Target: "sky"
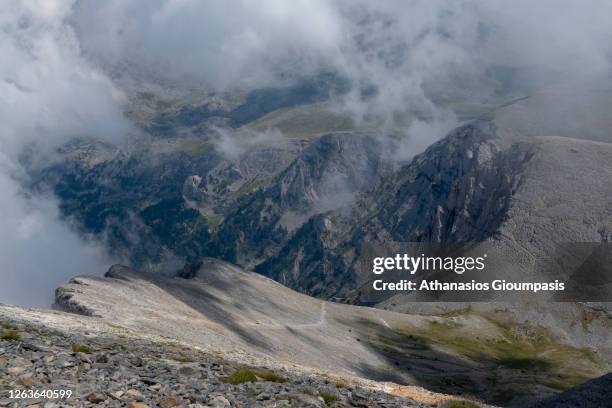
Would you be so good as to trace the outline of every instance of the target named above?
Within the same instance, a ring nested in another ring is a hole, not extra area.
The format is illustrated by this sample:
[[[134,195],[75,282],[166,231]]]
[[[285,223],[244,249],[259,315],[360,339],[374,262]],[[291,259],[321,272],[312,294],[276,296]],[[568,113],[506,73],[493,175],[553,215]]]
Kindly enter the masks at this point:
[[[123,116],[127,96],[116,80],[118,73],[206,87],[219,92],[273,85],[283,81],[331,70],[351,79],[352,89],[338,105],[359,120],[372,116],[388,121],[408,111],[422,112],[430,119],[412,122],[408,130],[414,143],[407,145],[407,156],[422,148],[456,124],[458,119],[446,108],[437,105],[430,89],[452,90],[470,84],[466,92],[496,92],[482,81],[483,75],[493,66],[538,67],[539,72],[555,72],[570,81],[591,80],[610,75],[612,48],[612,2],[555,0],[496,2],[470,0],[435,1],[295,0],[109,0],[105,1],[21,0],[0,3],[0,143],[0,238],[3,243],[0,249],[0,302],[45,306],[51,302],[53,288],[76,274],[101,274],[113,260],[106,256],[102,247],[77,235],[67,222],[59,217],[56,200],[51,196],[33,196],[25,189],[29,177],[20,160],[26,149],[34,150],[41,166],[53,159],[53,150],[72,138],[85,136],[120,145],[135,127]],[[365,99],[363,89],[373,90]]]

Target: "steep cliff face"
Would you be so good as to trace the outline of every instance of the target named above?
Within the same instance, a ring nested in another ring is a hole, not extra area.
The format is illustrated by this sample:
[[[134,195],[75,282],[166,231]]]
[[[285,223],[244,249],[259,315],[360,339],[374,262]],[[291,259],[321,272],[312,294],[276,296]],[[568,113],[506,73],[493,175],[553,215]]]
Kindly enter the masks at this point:
[[[174,269],[183,265],[185,260],[198,259],[207,253],[207,243],[234,201],[264,185],[279,172],[285,169],[302,147],[299,143],[289,143],[279,146],[257,146],[235,157],[229,158],[218,150],[211,138],[138,141],[135,145],[122,148],[111,147],[88,141],[74,142],[61,152],[63,160],[37,173],[36,188],[51,188],[58,197],[63,215],[71,219],[82,232],[102,239],[114,254],[134,265],[152,269],[165,268],[164,263],[170,262],[168,266]]]
[[[349,211],[336,211],[317,216],[295,233],[294,238],[277,254],[256,269],[298,290],[324,297],[336,296],[353,301],[359,300],[358,286],[359,278],[354,264],[363,246],[385,242],[417,242],[472,243],[490,241],[507,253],[508,263],[527,266],[536,259],[549,257],[557,251],[556,246],[559,242],[596,242],[604,239],[601,231],[609,231],[612,218],[612,170],[609,165],[612,159],[612,144],[561,137],[541,137],[507,132],[488,122],[470,124],[457,129],[388,178],[375,190],[362,196]]]
[[[254,265],[264,261],[281,247],[303,223],[315,215],[348,206],[358,194],[372,189],[391,173],[392,165],[384,159],[387,146],[378,137],[347,133],[326,134],[311,143],[284,139],[256,144],[248,140],[234,143],[245,143],[249,148],[235,148],[230,156],[214,138],[186,138],[143,141],[124,149],[83,141],[67,146],[62,153],[64,160],[41,172],[36,184],[38,188],[51,187],[60,200],[63,214],[73,219],[81,231],[105,239],[113,252],[132,264],[152,270],[179,267],[186,261],[195,261],[204,256],[217,256],[246,265]]]
[[[506,215],[513,192],[518,184],[522,163],[529,159],[529,150],[518,146],[504,151],[494,127],[488,123],[475,123],[458,128],[442,141],[438,142],[393,174],[388,176],[375,190],[362,196],[349,211],[331,212],[312,220],[301,228],[279,255],[258,267],[258,271],[269,275],[288,285],[317,295],[345,297],[354,287],[356,279],[352,264],[362,244],[387,241],[426,242],[478,242],[494,235]]]
[[[609,119],[599,105],[611,100],[608,95],[596,94],[597,107],[580,108],[573,102],[554,104],[556,98],[569,99],[567,94],[545,93],[517,100],[459,128],[398,169],[393,153],[394,138],[355,132],[333,132],[308,140],[281,137],[259,140],[260,135],[246,126],[224,139],[222,132],[205,132],[201,135],[142,139],[124,150],[92,142],[75,142],[62,151],[64,161],[42,172],[38,186],[49,185],[58,196],[64,216],[74,219],[82,231],[106,239],[112,249],[133,265],[152,270],[179,268],[186,261],[196,261],[203,256],[216,256],[254,269],[300,291],[322,297],[341,297],[353,302],[359,301],[360,278],[353,267],[364,245],[382,242],[471,242],[494,241],[516,255],[510,261],[524,264],[554,251],[555,241],[599,241],[611,231],[611,204]],[[310,106],[338,91],[334,78],[322,77],[283,90],[282,104]],[[552,116],[575,110],[579,119],[574,128],[558,125]],[[271,91],[262,90],[249,100],[276,107]],[[227,111],[238,108],[244,100],[221,105]],[[199,126],[186,124],[192,134]],[[562,138],[546,133],[560,130]],[[586,124],[594,122],[596,129],[588,130]],[[558,106],[560,111],[551,112],[548,106]],[[583,94],[577,101],[591,100]],[[161,111],[180,109],[160,107]]]
[[[359,203],[358,211],[364,222],[358,233],[365,238],[373,240],[383,238],[399,241],[452,242],[476,242],[484,240],[494,234],[506,214],[513,192],[516,188],[523,163],[529,159],[529,151],[518,146],[505,151],[493,125],[486,123],[475,123],[458,128],[443,140],[435,144],[390,178],[370,197]]]
[[[312,217],[318,214],[346,207],[353,201],[356,195],[373,189],[391,171],[392,165],[384,160],[384,143],[374,137],[348,133],[336,133],[325,135],[313,142],[281,173],[265,188],[243,198],[228,215],[215,238],[215,244],[223,258],[245,265],[253,265],[265,260],[274,253],[292,237],[293,233]]]
[[[39,173],[36,184],[38,188],[51,187],[60,200],[60,208],[64,216],[71,218],[81,231],[104,239],[114,253],[136,264],[154,263],[160,261],[166,253],[178,249],[179,237],[194,237],[194,243],[207,236],[206,220],[182,200],[182,186],[186,178],[194,174],[206,174],[221,163],[221,157],[209,148],[196,151],[186,150],[187,145],[182,143],[171,146],[160,143],[125,149],[114,148],[111,152],[84,155],[83,152],[98,150],[95,142],[82,141],[62,151],[65,159]]]

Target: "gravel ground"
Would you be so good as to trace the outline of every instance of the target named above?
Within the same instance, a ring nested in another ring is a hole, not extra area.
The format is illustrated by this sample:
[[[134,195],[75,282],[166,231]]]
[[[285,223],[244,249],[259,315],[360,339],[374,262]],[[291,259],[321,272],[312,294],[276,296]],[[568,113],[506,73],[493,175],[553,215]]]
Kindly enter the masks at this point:
[[[322,376],[309,376],[258,367],[248,367],[225,359],[220,355],[210,354],[171,343],[158,343],[144,339],[137,339],[111,335],[107,337],[89,336],[85,333],[67,333],[47,330],[43,327],[4,320],[0,324],[0,399],[0,406],[13,407],[128,407],[132,408],[155,407],[304,407],[428,407],[407,398],[395,397],[381,392],[332,381]],[[29,392],[21,399],[9,398],[17,390],[45,391],[44,390],[72,391],[70,398],[30,397]]]

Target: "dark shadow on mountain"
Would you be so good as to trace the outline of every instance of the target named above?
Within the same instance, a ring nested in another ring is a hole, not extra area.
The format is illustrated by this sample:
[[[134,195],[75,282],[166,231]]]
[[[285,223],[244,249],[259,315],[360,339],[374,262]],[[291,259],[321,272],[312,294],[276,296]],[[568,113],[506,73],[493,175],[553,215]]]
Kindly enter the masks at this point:
[[[418,332],[412,333],[394,330],[376,322],[364,319],[352,324],[361,329],[360,341],[368,348],[389,363],[392,369],[380,369],[367,364],[362,364],[357,367],[364,376],[379,381],[390,381],[402,384],[418,385],[435,392],[458,395],[468,395],[492,404],[502,406],[513,406],[512,400],[524,401],[534,399],[535,395],[525,393],[525,389],[521,384],[539,381],[535,376],[542,376],[551,368],[546,361],[534,358],[496,359],[485,354],[467,357],[444,351],[440,344]]]
[[[194,309],[210,320],[218,324],[248,343],[264,351],[270,349],[269,341],[255,330],[248,330],[236,320],[233,314],[225,310],[228,301],[219,298],[202,286],[193,283],[192,279],[176,278],[169,279],[161,278],[151,274],[141,273],[140,277],[153,284],[179,301]],[[214,285],[214,288],[220,291],[229,291],[232,282],[222,279],[216,279],[214,282],[206,283]],[[240,309],[254,307],[251,297],[245,296],[240,299],[242,303]],[[247,282],[243,282],[243,279],[239,278],[233,282],[239,287],[242,285],[246,287]],[[280,307],[271,301],[275,307]]]
[[[584,407],[612,407],[612,372],[600,377],[589,381],[557,395],[537,402],[527,408],[561,408]]]
[[[221,107],[216,103],[208,101],[193,105],[186,105],[175,111],[165,111],[158,114],[145,129],[152,134],[161,137],[176,136],[178,128],[184,127],[195,128],[205,126],[208,120],[216,120],[215,124],[223,123],[231,127],[237,128],[254,121],[276,110],[283,108],[289,108],[321,102],[328,100],[334,96],[346,94],[350,89],[351,85],[349,80],[335,73],[328,72],[309,77],[287,81],[287,85],[255,89],[247,94],[244,102],[232,109],[226,109]]]

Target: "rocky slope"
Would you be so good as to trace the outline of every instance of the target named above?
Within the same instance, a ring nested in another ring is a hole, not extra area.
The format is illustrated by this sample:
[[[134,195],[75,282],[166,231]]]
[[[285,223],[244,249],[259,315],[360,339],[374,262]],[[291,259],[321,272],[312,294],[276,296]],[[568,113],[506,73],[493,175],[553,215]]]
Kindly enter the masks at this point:
[[[52,188],[60,201],[60,209],[82,232],[102,239],[116,256],[127,261],[132,265],[153,271],[171,269],[206,256],[220,257],[240,264],[253,266],[267,259],[286,243],[296,229],[314,215],[347,206],[357,194],[370,190],[392,171],[393,165],[384,159],[388,146],[376,137],[350,133],[327,134],[310,143],[280,138],[252,140],[256,135],[247,132],[223,136],[221,141],[214,137],[165,139],[119,148],[86,140],[76,141],[61,150],[63,160],[39,173],[34,186],[38,189]]]
[[[51,188],[59,198],[63,214],[72,219],[83,232],[104,239],[114,253],[132,265],[149,270],[171,270],[207,255],[222,258],[256,270],[302,292],[326,298],[335,297],[354,302],[362,301],[357,291],[365,282],[354,266],[365,244],[396,241],[442,242],[491,242],[511,255],[507,262],[529,266],[535,259],[550,256],[558,242],[597,242],[609,235],[611,214],[610,152],[607,122],[599,104],[591,105],[588,113],[574,103],[551,103],[571,99],[557,93],[544,93],[516,101],[492,112],[488,117],[459,128],[399,169],[392,158],[392,139],[347,132],[332,133],[307,142],[281,138],[259,139],[258,134],[244,131],[226,136],[211,131],[199,136],[142,140],[122,149],[93,142],[74,142],[62,151],[63,161],[39,173],[37,188]],[[561,112],[576,111],[578,118],[572,128],[556,126],[551,112],[537,116],[532,112],[555,105]],[[607,102],[607,94],[597,96],[599,103]],[[558,131],[562,136],[546,136]]]
[[[287,243],[295,231],[315,215],[338,209],[344,208],[351,203],[357,194],[372,190],[387,175],[391,173],[393,165],[385,160],[387,145],[375,137],[349,133],[335,133],[325,135],[314,141],[303,150],[287,168],[271,181],[269,185],[251,194],[244,196],[227,215],[226,220],[220,227],[212,242],[217,256],[242,265],[253,266],[268,259]]]
[[[299,290],[325,297],[355,298],[353,291],[362,285],[354,265],[362,245],[393,241],[406,242],[494,242],[510,255],[509,263],[530,264],[535,259],[550,257],[559,242],[598,242],[607,239],[612,221],[612,187],[610,119],[605,109],[611,102],[609,92],[594,92],[559,90],[539,93],[494,110],[479,120],[459,128],[415,158],[358,201],[351,211],[344,210],[314,217],[296,233],[292,242],[256,270]],[[327,279],[333,270],[339,280]]]
[[[104,242],[115,256],[150,270],[163,269],[166,262],[176,267],[172,260],[178,260],[181,266],[186,259],[197,259],[206,254],[206,245],[211,239],[211,235],[236,200],[264,185],[278,173],[286,168],[302,148],[300,142],[290,143],[250,145],[249,150],[241,153],[236,157],[229,157],[215,148],[217,142],[210,139],[172,139],[118,148],[88,140],[75,141],[61,150],[62,160],[38,173],[33,188],[44,190],[51,188],[60,201],[60,209],[84,234],[96,236]]]
[[[431,407],[430,403],[421,403],[409,398],[391,395],[373,386],[362,386],[350,381],[343,382],[310,373],[280,369],[272,370],[246,362],[235,356],[230,361],[218,353],[208,353],[196,348],[161,338],[154,338],[82,317],[0,306],[0,405],[4,407],[125,407],[134,408],[157,407],[165,408],[178,407],[342,407],[353,406],[386,407]],[[29,395],[28,390],[41,392],[45,390],[58,390],[57,397]],[[444,397],[422,392],[422,400],[442,402]],[[26,392],[24,397],[14,398],[18,391]]]
[[[395,166],[388,137],[380,131],[382,124],[376,121],[357,124],[338,107],[343,95],[355,86],[332,72],[305,78],[290,78],[274,87],[217,94],[204,88],[167,83],[133,71],[131,67],[123,67],[110,73],[129,98],[126,114],[139,128],[123,146],[116,147],[85,139],[75,141],[62,148],[53,165],[42,168],[34,160],[29,164],[36,190],[49,190],[58,197],[62,214],[84,233],[103,241],[117,257],[137,267],[153,271],[172,269],[178,264],[208,256],[221,257],[249,267],[267,261],[291,238],[295,230],[318,214],[348,205],[356,195],[372,190]],[[490,101],[480,109],[496,107],[514,93],[504,91],[496,102]],[[261,224],[254,229],[245,218],[246,214]],[[504,82],[494,74],[491,84]],[[402,123],[409,123],[413,118],[409,114]]]
[[[608,363],[596,350],[573,346],[561,336],[535,324],[514,321],[510,311],[499,304],[496,311],[465,310],[461,313],[408,314],[326,302],[294,292],[267,278],[215,260],[208,260],[183,270],[174,278],[156,277],[119,266],[113,267],[105,278],[80,277],[57,289],[57,304],[60,308],[91,316],[125,330],[176,339],[184,343],[229,354],[237,352],[267,362],[267,366],[301,367],[339,377],[347,376],[423,387],[431,391],[469,396],[495,404],[518,404],[555,393],[606,372]]]
[[[334,296],[359,300],[355,290],[364,283],[355,266],[364,245],[394,242],[424,242],[461,243],[486,242],[506,254],[507,263],[519,266],[514,277],[518,279],[522,270],[528,270],[537,259],[553,258],[560,242],[601,242],[607,240],[612,222],[612,166],[612,143],[591,140],[552,136],[534,136],[499,127],[492,121],[470,123],[457,129],[389,177],[379,186],[359,199],[350,211],[331,212],[313,218],[296,232],[289,244],[257,269],[293,288],[326,297]],[[318,283],[333,270],[337,279],[326,279],[326,286]]]

